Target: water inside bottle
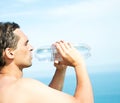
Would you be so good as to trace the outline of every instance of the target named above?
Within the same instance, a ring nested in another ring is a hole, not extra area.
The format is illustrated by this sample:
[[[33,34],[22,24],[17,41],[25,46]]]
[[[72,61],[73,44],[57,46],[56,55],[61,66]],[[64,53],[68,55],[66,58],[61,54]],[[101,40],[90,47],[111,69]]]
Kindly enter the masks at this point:
[[[52,48],[51,50],[50,46],[44,46],[37,48],[35,51],[35,57],[40,61],[52,61],[52,56],[51,58],[52,52]]]
[[[85,58],[87,59],[88,58],[91,56],[91,52],[89,51],[91,51],[91,47],[89,45],[82,43],[74,45],[75,47],[84,57]]]
[[[57,55],[57,60],[61,61],[62,59],[59,54],[57,54],[57,52],[55,48],[56,47],[47,46],[43,46],[38,48],[35,50],[35,57],[40,61],[54,61],[54,59],[56,56]],[[86,58],[90,57],[91,55],[90,51],[91,49],[87,44],[81,43],[79,44],[74,45],[77,50],[80,51],[81,54]]]

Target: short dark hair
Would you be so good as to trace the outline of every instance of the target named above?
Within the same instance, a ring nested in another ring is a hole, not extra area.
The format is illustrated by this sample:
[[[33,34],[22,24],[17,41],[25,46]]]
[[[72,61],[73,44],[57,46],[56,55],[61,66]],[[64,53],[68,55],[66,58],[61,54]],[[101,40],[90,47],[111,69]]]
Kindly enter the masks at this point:
[[[3,51],[7,48],[11,48],[16,49],[18,41],[19,37],[18,39],[18,36],[13,33],[15,29],[20,28],[20,27],[17,23],[13,22],[0,22],[0,67],[5,65],[5,60],[3,56]]]

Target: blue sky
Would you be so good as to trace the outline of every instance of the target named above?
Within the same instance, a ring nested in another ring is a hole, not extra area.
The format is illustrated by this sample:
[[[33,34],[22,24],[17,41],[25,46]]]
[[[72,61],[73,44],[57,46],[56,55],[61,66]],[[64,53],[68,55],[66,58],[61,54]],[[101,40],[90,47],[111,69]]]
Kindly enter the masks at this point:
[[[5,0],[0,2],[0,20],[3,21],[12,21],[16,22],[20,24],[21,28],[29,38],[30,39],[30,43],[34,46],[34,48],[38,47],[42,45],[50,45],[54,42],[58,40],[65,40],[74,43],[79,43],[83,42],[87,44],[91,47],[91,52],[92,56],[88,59],[86,61],[87,65],[91,66],[108,65],[120,65],[120,45],[119,47],[120,41],[120,1],[118,0]],[[34,60],[33,61],[33,67],[30,68],[36,68],[36,64],[40,64],[43,68],[47,68],[46,63],[39,63],[38,61]],[[49,65],[51,69],[52,67],[51,63],[50,62]],[[34,72],[37,69],[33,69]]]

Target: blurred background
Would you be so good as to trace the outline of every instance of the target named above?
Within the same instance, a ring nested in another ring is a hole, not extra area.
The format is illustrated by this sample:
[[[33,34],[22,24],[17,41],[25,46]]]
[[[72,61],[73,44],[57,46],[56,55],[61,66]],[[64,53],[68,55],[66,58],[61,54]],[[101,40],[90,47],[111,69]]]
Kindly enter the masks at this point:
[[[120,103],[120,48],[119,44],[120,44],[120,0],[5,0],[0,2],[0,22],[4,22],[9,21],[18,23],[21,27],[22,31],[29,37],[30,43],[34,48],[38,48],[39,46],[50,45],[58,40],[63,40],[68,41],[74,43],[84,43],[88,44],[91,48],[91,55],[86,61],[87,69],[90,76],[93,87],[95,103]],[[40,80],[44,83],[49,84],[50,81],[54,73],[55,69],[52,62],[41,62],[34,58],[33,59],[33,66],[29,68],[24,70],[24,77],[28,77]],[[68,93],[72,95],[74,93],[75,83],[75,76],[73,68],[68,68],[65,80],[64,92]]]

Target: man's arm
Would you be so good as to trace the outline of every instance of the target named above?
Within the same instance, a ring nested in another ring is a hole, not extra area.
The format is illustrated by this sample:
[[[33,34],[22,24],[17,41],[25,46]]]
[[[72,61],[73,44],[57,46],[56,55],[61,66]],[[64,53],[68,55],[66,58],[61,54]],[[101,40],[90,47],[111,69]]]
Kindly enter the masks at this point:
[[[87,73],[85,64],[83,58],[80,54],[79,51],[78,51],[70,44],[63,41],[59,42],[56,45],[57,48],[63,59],[63,63],[62,61],[61,64],[65,64],[67,65],[72,66],[76,69],[75,70],[77,81],[76,92],[75,90],[74,96],[78,102],[79,103],[79,102],[82,103],[92,103],[94,102],[93,98],[93,95],[91,83],[89,79],[88,73]]]
[[[87,72],[85,68],[86,68],[84,63],[81,63],[79,66],[79,64],[75,66],[75,69],[77,81],[77,85],[76,90],[74,95],[76,99],[81,101],[81,103],[93,103],[94,102],[93,98],[92,87],[88,76]]]
[[[60,66],[55,64],[56,68],[56,70],[51,82],[50,82],[49,86],[52,88],[62,91],[63,86],[64,84],[64,80],[66,71],[66,67],[68,67],[64,65],[60,65]]]

